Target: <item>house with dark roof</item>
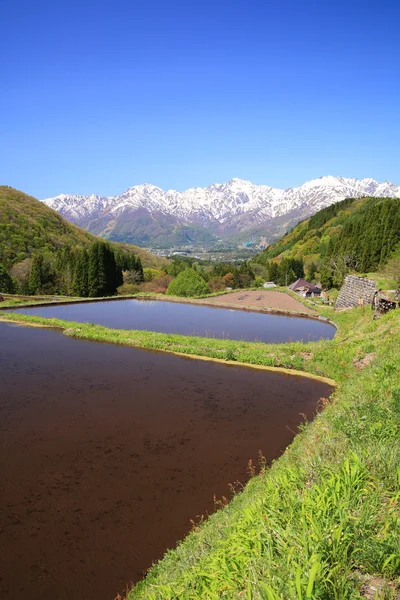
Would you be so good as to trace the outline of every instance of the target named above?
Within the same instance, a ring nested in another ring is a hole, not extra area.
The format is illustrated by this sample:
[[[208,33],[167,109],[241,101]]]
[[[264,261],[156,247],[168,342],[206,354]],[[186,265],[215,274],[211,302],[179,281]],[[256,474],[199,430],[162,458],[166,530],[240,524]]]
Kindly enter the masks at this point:
[[[310,297],[320,296],[322,290],[318,287],[312,283],[300,278],[290,285],[289,288],[292,291],[304,297]]]

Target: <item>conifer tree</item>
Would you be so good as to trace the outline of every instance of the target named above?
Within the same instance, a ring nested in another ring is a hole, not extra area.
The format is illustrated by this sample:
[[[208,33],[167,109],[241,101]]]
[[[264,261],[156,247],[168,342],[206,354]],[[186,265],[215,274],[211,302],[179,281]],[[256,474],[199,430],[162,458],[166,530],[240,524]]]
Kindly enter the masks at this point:
[[[278,283],[279,275],[279,268],[278,264],[272,261],[270,261],[268,265],[268,279],[274,283]]]
[[[14,281],[7,271],[4,265],[0,264],[0,292],[7,293],[14,293],[15,289]]]
[[[101,297],[115,294],[118,286],[118,282],[121,281],[122,274],[116,264],[114,253],[109,244],[101,241],[96,241],[91,247],[89,251],[88,270],[88,295],[91,297]]]
[[[88,269],[88,297],[96,297],[100,296],[101,287],[100,278],[100,249],[99,251],[100,242],[95,242],[90,248],[89,252]]]
[[[311,281],[312,282],[315,278],[316,277],[317,267],[315,263],[313,262],[311,262],[308,269],[308,276],[307,274],[309,281]]]
[[[140,258],[138,258],[136,262],[136,269],[138,272],[138,274],[140,282],[144,282],[144,274],[142,264]]]
[[[72,286],[72,293],[77,296],[82,297],[86,297],[89,295],[88,276],[88,268],[89,258],[88,253],[86,249],[82,249],[76,253],[75,262],[74,274]]]
[[[70,296],[72,293],[74,274],[74,263],[75,253],[72,253],[70,247],[66,247],[58,250],[56,255],[57,291],[65,295]]]
[[[28,287],[30,295],[34,295],[40,292],[43,281],[43,274],[44,260],[42,254],[36,254],[33,259],[29,277],[29,282]]]

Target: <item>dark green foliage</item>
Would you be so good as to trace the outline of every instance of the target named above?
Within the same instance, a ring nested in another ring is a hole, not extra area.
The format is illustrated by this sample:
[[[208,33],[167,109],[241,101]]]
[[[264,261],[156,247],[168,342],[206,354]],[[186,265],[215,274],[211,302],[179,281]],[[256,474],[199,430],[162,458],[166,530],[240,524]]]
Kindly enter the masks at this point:
[[[278,283],[279,275],[279,267],[277,263],[272,261],[268,264],[268,275],[267,279],[275,283]]]
[[[289,264],[284,264],[284,268],[279,270],[281,271],[280,272],[278,282],[280,286],[288,286],[297,280],[296,274]]]
[[[72,251],[69,247],[58,250],[56,255],[36,253],[33,258],[29,273],[25,281],[20,282],[17,289],[13,285],[13,291],[26,294],[54,294],[71,295],[81,297],[98,297],[114,295],[117,293],[117,287],[122,283],[122,272],[116,261],[113,248],[105,241],[96,241],[89,249],[83,248],[77,248]],[[143,281],[143,271],[140,259],[135,259],[135,265]]]
[[[177,277],[181,272],[185,270],[190,266],[192,265],[192,261],[191,260],[189,261],[181,259],[173,259],[169,265],[165,268],[165,270],[167,274],[172,276],[173,277]]]
[[[29,277],[29,284],[28,284],[30,292],[32,295],[40,293],[42,289],[42,284],[45,283],[44,278],[44,260],[42,254],[38,254],[34,256],[32,265]]]
[[[354,199],[350,198],[333,204],[319,211],[309,219],[307,231],[320,228],[326,223],[338,215],[338,213],[346,209],[354,203]]]
[[[68,246],[57,251],[55,260],[57,275],[57,286],[61,294],[66,295],[73,295],[73,284],[75,265],[75,257]],[[81,295],[79,294],[74,294],[75,295]]]
[[[237,288],[244,288],[251,287],[255,279],[254,271],[253,273],[249,262],[243,262],[239,267],[232,263],[218,263],[214,265],[210,274],[210,278],[223,277],[230,275],[232,276],[232,287]]]
[[[304,277],[304,268],[303,261],[300,259],[285,258],[279,263],[272,261],[266,261],[264,265],[266,269],[268,280],[282,286],[287,286],[289,285],[298,279]]]
[[[347,273],[352,272],[367,273],[382,268],[393,254],[400,241],[400,200],[396,198],[362,198],[360,199],[348,199],[325,208],[309,219],[298,224],[295,228],[252,260],[258,264],[267,265],[272,258],[295,258],[310,261],[309,278],[313,279],[319,271],[323,285],[334,284],[340,286]]]
[[[242,288],[250,287],[253,283],[255,279],[255,276],[248,263],[246,262],[241,265],[238,272],[237,281],[237,287]]]
[[[0,266],[0,292],[7,293],[13,293],[15,290],[15,285],[13,280],[5,268],[1,263]]]
[[[87,297],[89,294],[88,273],[89,265],[89,255],[85,248],[82,250],[77,252],[75,257],[74,264],[73,272],[72,289],[72,295],[80,297]]]
[[[307,279],[312,282],[316,277],[317,269],[317,265],[313,262],[312,261],[308,268]]]
[[[397,245],[400,241],[400,201],[396,199],[387,199],[378,203],[374,202],[368,203],[363,209],[346,220],[340,233],[332,239],[327,254],[327,258],[343,255],[352,255],[357,263],[356,269],[360,272],[374,271],[381,265],[385,264]]]
[[[137,271],[139,276],[140,282],[144,282],[144,274],[142,264],[140,258],[137,261]]]
[[[113,251],[107,243],[99,241],[93,244],[90,249],[88,255],[88,297],[99,297],[112,295],[116,294],[118,283],[121,279],[121,274],[120,270],[117,266]]]
[[[329,288],[333,287],[333,277],[332,273],[330,269],[324,268],[323,270],[322,268],[320,280],[323,287],[324,288]]]
[[[115,254],[117,269],[117,288],[124,283],[133,284],[139,284],[144,282],[145,280],[142,264],[140,258],[136,258],[133,254],[129,256],[123,256]],[[122,276],[122,271],[124,271],[124,276]]]
[[[208,285],[202,276],[192,268],[187,268],[186,270],[181,272],[169,285],[167,292],[167,295],[172,295],[184,297],[199,296],[206,295],[209,291]]]

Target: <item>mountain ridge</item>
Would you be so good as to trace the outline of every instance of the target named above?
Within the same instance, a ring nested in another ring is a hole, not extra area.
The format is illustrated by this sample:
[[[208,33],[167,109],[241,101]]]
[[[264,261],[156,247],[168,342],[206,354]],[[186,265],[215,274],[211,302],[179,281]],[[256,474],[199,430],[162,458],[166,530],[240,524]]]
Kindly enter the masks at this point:
[[[259,229],[270,240],[276,236],[276,223],[288,215],[288,222],[281,224],[279,231],[282,233],[301,220],[336,202],[349,197],[362,197],[367,196],[400,198],[400,186],[387,181],[379,182],[371,178],[360,179],[328,176],[323,176],[293,188],[281,189],[257,184],[236,177],[223,184],[215,183],[205,188],[194,187],[184,191],[166,190],[147,183],[131,187],[118,195],[109,197],[92,194],[88,196],[62,194],[42,201],[70,221],[111,240],[127,241],[141,245],[149,245],[176,242],[179,237],[184,238],[183,243],[208,242],[219,237],[225,239]],[[179,234],[182,226],[186,226],[186,237]],[[196,226],[196,236],[192,230]]]

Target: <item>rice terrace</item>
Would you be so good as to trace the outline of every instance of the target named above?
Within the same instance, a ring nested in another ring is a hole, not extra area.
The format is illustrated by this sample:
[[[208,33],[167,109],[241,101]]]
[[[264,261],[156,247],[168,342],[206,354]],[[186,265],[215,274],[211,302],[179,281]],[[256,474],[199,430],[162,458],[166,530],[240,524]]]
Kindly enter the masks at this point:
[[[364,580],[363,570],[381,571],[389,583],[398,563],[397,508],[398,489],[397,360],[396,344],[399,340],[398,311],[372,322],[370,306],[334,314],[331,308],[304,301],[304,313],[335,320],[339,330],[332,340],[274,344],[119,329],[52,318],[50,311],[72,307],[95,308],[99,303],[61,305],[46,308],[2,310],[0,326],[7,350],[0,362],[6,393],[3,398],[3,433],[7,442],[2,469],[4,486],[14,500],[6,505],[12,528],[3,530],[7,551],[2,560],[16,579],[2,578],[2,593],[14,597],[28,589],[32,598],[49,598],[62,586],[62,597],[108,598],[131,582],[139,581],[127,598],[236,597],[243,589],[260,598],[272,593],[293,596],[302,590],[334,589],[344,598]],[[192,528],[190,536],[151,570],[141,584],[145,571]],[[269,464],[285,450],[299,425],[302,431],[271,470]],[[66,339],[58,331],[20,328],[22,324],[49,327],[65,331]],[[193,359],[181,364],[185,355],[212,360],[209,366]],[[376,389],[385,380],[385,395],[376,403]],[[40,561],[31,562],[30,543],[39,553]],[[29,445],[29,469],[20,471],[23,463]],[[114,346],[90,345],[89,341],[111,342]],[[19,555],[19,571],[8,562]],[[327,541],[326,530],[340,537]],[[293,584],[284,571],[296,573]],[[215,297],[229,306],[227,295]],[[301,552],[291,554],[289,548],[298,546]],[[15,366],[25,364],[24,375]],[[2,304],[15,306],[15,299]]]
[[[0,600],[400,600],[400,197],[399,40],[400,2],[315,1],[179,2],[115,0],[111,2],[0,0],[0,22],[2,26],[0,188]]]

